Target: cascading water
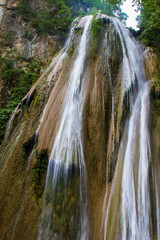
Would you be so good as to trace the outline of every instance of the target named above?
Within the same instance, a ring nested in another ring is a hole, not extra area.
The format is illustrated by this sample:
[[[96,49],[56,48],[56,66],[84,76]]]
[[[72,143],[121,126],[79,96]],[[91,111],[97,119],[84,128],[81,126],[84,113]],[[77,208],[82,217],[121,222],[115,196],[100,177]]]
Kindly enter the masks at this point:
[[[54,59],[51,64],[50,67],[53,67],[54,63],[55,65],[53,69],[49,75],[48,80],[47,78],[48,84],[49,86],[50,84],[50,83],[53,77],[59,69],[61,66],[63,61],[67,55],[67,53],[69,49],[72,38],[76,24],[76,23],[78,19],[77,17],[73,22],[72,25],[72,29],[71,27],[70,33],[65,45],[64,49],[62,49],[62,50]]]
[[[92,16],[86,17],[86,22],[82,36],[80,42],[78,49],[78,53],[71,72],[63,110],[62,116],[58,132],[54,143],[49,161],[46,184],[45,196],[45,200],[40,227],[39,235],[38,239],[50,239],[55,238],[56,240],[56,236],[51,232],[53,208],[55,207],[56,203],[56,197],[57,189],[60,184],[64,187],[65,194],[63,196],[65,200],[67,194],[68,182],[72,180],[71,178],[78,174],[79,190],[77,194],[79,195],[79,209],[79,219],[75,219],[74,215],[72,216],[73,220],[71,221],[78,221],[78,229],[76,229],[75,238],[80,239],[87,239],[88,232],[87,209],[86,182],[86,173],[83,150],[82,139],[82,115],[83,93],[84,67],[86,56],[88,42],[89,36],[89,30],[92,18]],[[58,238],[62,239],[62,236]],[[63,233],[59,233],[60,235]]]
[[[150,209],[149,189],[148,182],[148,169],[150,153],[149,140],[147,124],[148,117],[147,116],[148,100],[147,102],[148,94],[148,87],[144,82],[143,86],[138,95],[135,103],[129,125],[128,139],[125,156],[124,163],[122,181],[122,239],[151,239],[149,231]],[[139,160],[138,183],[138,214],[136,208],[136,202],[134,178],[135,178],[133,168],[134,159],[136,159],[136,154],[140,155],[139,156]],[[139,135],[140,135],[139,154],[136,151],[136,147]],[[139,131],[137,132],[139,121],[140,121]]]
[[[151,209],[149,187],[149,165],[151,160],[150,141],[148,126],[149,102],[149,84],[146,79],[144,72],[142,54],[140,47],[134,40],[130,38],[128,32],[118,20],[112,18],[111,20],[120,39],[123,53],[123,97],[125,92],[129,90],[129,103],[131,114],[129,122],[127,141],[126,148],[122,141],[121,144],[125,150],[124,161],[123,166],[121,188],[121,207],[120,228],[117,234],[117,227],[115,225],[116,233],[112,239],[120,239],[124,240],[129,239],[137,239],[135,240],[143,239],[148,240],[152,238]],[[116,169],[111,191],[108,205],[106,213],[104,235],[104,239],[110,239],[109,218],[111,203],[113,200],[113,192],[115,191],[117,174],[118,169]],[[120,160],[118,158],[117,167],[120,168],[119,163]],[[137,94],[136,80],[138,83],[138,92]],[[133,89],[130,92],[131,84]],[[105,195],[105,202],[107,197]]]
[[[76,24],[76,23],[78,19],[77,17],[73,22],[72,25],[72,29],[71,27],[70,33],[65,45],[64,49],[62,49],[62,50],[53,60],[50,66],[48,67],[53,68],[53,69],[49,75],[47,79],[48,83],[49,86],[50,84],[58,70],[61,68],[63,61],[67,55],[67,53],[69,49],[72,38]],[[40,129],[43,119],[45,115],[48,104],[50,100],[51,99],[49,99],[43,110],[42,116],[41,117],[40,122],[37,129],[35,133],[35,141],[37,141],[39,129]]]

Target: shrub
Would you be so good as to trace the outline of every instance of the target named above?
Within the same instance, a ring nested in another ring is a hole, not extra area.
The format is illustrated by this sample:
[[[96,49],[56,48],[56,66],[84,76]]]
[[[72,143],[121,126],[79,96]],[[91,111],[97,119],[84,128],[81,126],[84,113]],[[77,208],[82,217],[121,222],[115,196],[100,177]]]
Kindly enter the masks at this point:
[[[67,7],[64,1],[61,1],[47,0],[48,5],[48,9],[37,11],[38,10],[32,8],[29,3],[28,4],[25,0],[21,0],[18,5],[16,10],[17,14],[20,14],[25,21],[30,21],[32,27],[34,27],[39,34],[46,35],[50,34],[51,35],[58,34],[62,35],[67,32],[70,24],[72,22],[71,13],[70,9]]]
[[[2,141],[4,136],[4,132],[7,124],[7,122],[11,113],[14,109],[20,102],[25,95],[29,90],[32,85],[37,79],[39,76],[40,69],[41,67],[41,63],[39,59],[30,59],[25,71],[22,69],[17,68],[19,67],[14,66],[14,63],[17,62],[16,56],[14,59],[11,55],[11,51],[10,53],[7,53],[5,57],[0,57],[0,77],[3,79],[8,90],[12,93],[7,97],[5,105],[3,108],[0,108],[0,144]]]
[[[3,140],[5,129],[7,125],[7,122],[12,111],[11,109],[0,109],[0,142]]]

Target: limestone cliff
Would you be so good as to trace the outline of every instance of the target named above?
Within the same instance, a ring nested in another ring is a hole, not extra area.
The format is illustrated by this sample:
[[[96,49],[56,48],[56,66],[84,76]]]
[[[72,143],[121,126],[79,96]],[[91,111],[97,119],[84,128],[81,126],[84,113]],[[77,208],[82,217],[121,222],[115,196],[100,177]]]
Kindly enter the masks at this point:
[[[65,36],[58,33],[41,33],[33,26],[33,22],[32,15],[44,12],[48,7],[46,1],[21,1],[17,1],[2,1],[0,8],[0,60],[1,64],[0,71],[0,110],[4,116],[1,116],[0,125],[0,142],[2,141],[4,133],[5,123],[3,119],[7,120],[9,116],[9,112],[13,110],[16,104],[20,102],[31,86],[51,61],[53,57],[62,47],[64,43]],[[21,96],[16,96],[18,92],[21,92]],[[27,85],[22,87],[23,79],[24,81],[23,85]],[[54,12],[54,4],[52,8]]]
[[[147,56],[147,52],[142,50],[142,46],[135,41],[119,20],[99,14],[91,21],[91,17],[84,17],[73,22],[68,40],[64,48],[56,54],[51,63],[32,87],[12,114],[9,122],[1,149],[0,172],[0,239],[10,240],[30,240],[37,239],[40,235],[60,240],[80,239],[82,228],[86,235],[85,239],[95,240],[102,239],[121,239],[122,231],[128,233],[122,222],[123,211],[121,212],[125,186],[122,187],[123,169],[125,165],[125,154],[128,143],[130,125],[132,113],[137,98],[139,102],[145,91],[142,86],[146,86],[146,94],[149,88],[145,81],[154,79],[155,64],[153,55]],[[149,219],[153,227],[147,226],[153,237],[159,228],[156,217],[160,195],[159,186],[154,183],[159,181],[159,171],[160,167],[159,158],[159,118],[157,104],[158,97],[157,90],[155,95],[154,86],[151,90],[151,106],[150,129],[152,158],[146,157],[149,162],[149,178],[150,189],[149,196],[151,204],[152,214]],[[130,151],[133,152],[134,166],[132,170],[135,179],[129,187],[135,184],[135,195],[139,195],[138,184],[138,164],[140,152],[139,148],[140,136],[140,116],[133,123],[135,132],[133,132],[134,140],[130,146]],[[18,40],[13,43],[25,54],[21,45],[30,46],[30,39],[18,35],[24,27],[22,19],[14,18],[12,10],[6,10],[10,12],[3,16],[2,26],[6,25],[5,16],[10,22],[14,19],[16,26],[14,34]],[[76,118],[82,124],[78,135],[83,144],[76,144],[77,135],[75,134],[79,126],[73,125],[71,129],[68,118],[74,112],[73,124]],[[78,81],[74,86],[74,91],[69,92],[71,96],[67,95],[70,88],[73,75],[73,68]],[[57,168],[60,176],[55,185],[49,176]],[[65,145],[70,146],[67,141],[72,133],[75,137],[73,143],[73,153],[71,147],[66,149]],[[39,39],[35,53],[41,56],[41,50],[37,47],[46,44],[43,39]],[[58,152],[65,161],[58,164],[55,157]],[[140,113],[142,104],[137,103],[136,112]],[[81,213],[83,206],[87,215],[86,219]],[[65,128],[65,138],[58,132]],[[60,154],[54,146],[58,143],[58,151],[64,145]],[[49,225],[43,221],[43,217],[50,220]],[[49,170],[46,180],[47,166],[52,170],[50,174]],[[81,100],[76,109],[74,104]],[[71,106],[66,114],[65,107]],[[87,51],[79,52],[82,47]],[[29,49],[26,54],[32,54]],[[84,178],[86,186],[82,185]],[[158,186],[157,192],[153,186]],[[52,196],[52,190],[57,195]],[[66,135],[67,127],[70,131]],[[81,161],[84,156],[83,167]],[[156,175],[152,174],[156,168]],[[126,180],[126,187],[130,180]],[[145,56],[145,62],[142,55],[142,52]],[[137,198],[136,205],[140,204]],[[128,224],[133,219],[128,219]],[[68,106],[66,101],[70,100]],[[80,148],[83,147],[83,154]]]

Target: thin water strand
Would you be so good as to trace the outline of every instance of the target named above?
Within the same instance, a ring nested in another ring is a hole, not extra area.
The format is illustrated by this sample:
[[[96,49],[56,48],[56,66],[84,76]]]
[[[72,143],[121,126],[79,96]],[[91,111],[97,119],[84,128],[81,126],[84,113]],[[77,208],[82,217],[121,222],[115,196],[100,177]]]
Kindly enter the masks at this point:
[[[68,51],[70,46],[74,31],[75,28],[78,20],[78,18],[76,18],[72,24],[72,29],[71,27],[70,33],[65,45],[64,49],[62,49],[62,50],[53,60],[51,64],[51,66],[53,69],[49,75],[47,79],[48,83],[49,86],[51,82],[51,81],[55,75],[62,66],[63,60],[66,58],[67,54]],[[44,118],[48,104],[50,100],[51,99],[49,99],[46,104],[43,110],[43,113],[42,113],[38,127],[35,133],[35,137],[37,140],[38,136],[38,133]]]
[[[12,154],[17,143],[19,139],[20,138],[24,128],[24,123],[22,123],[22,124],[18,130],[17,133],[18,131],[18,133],[15,140],[14,139],[14,143],[11,145],[13,146],[7,145],[2,155],[0,160],[2,161],[3,159],[6,155],[6,154],[10,154],[6,157],[9,159]]]
[[[151,239],[150,232],[150,221],[151,217],[150,208],[149,185],[148,183],[149,173],[149,169],[148,165],[151,158],[149,140],[148,122],[149,100],[148,98],[149,94],[148,82],[147,84],[146,82],[140,90],[135,103],[129,125],[128,141],[125,156],[123,169],[122,184],[122,203],[121,208],[122,218],[121,222],[122,226],[122,240],[131,239],[140,239],[149,240]],[[133,165],[135,158],[136,142],[140,134],[139,155],[138,182],[138,199],[137,203],[138,213],[136,207],[135,186],[134,182],[135,178],[133,171]],[[140,132],[136,129],[140,120]]]
[[[134,149],[133,147],[136,141],[136,127],[137,129],[136,123],[138,119],[140,110],[139,108],[140,102],[140,97],[138,96],[134,106],[132,115],[129,124],[128,140],[126,150],[123,169],[122,182],[122,200],[121,211],[122,217],[121,221],[122,227],[122,240],[131,239],[136,239],[137,231],[138,233],[137,219],[136,206],[135,189],[134,180],[133,167],[134,153]]]
[[[77,18],[73,21],[72,26],[72,28],[71,28],[69,36],[64,47],[60,52],[54,59],[51,64],[52,67],[55,63],[55,65],[53,69],[49,75],[48,80],[47,78],[48,84],[49,86],[50,84],[50,83],[53,77],[58,71],[62,66],[63,60],[66,58],[67,54],[68,51],[70,46],[74,31],[76,25],[79,18]]]
[[[117,32],[120,39],[123,53],[123,95],[131,86],[131,84],[135,84],[136,82],[134,81],[138,80],[138,84],[143,84],[146,80],[145,74],[144,71],[142,55],[141,46],[130,36],[129,32],[125,27],[119,20],[115,18],[110,18],[113,23],[115,27],[116,32]],[[131,100],[131,107],[133,107],[133,103]]]
[[[8,139],[12,125],[13,122],[16,114],[18,110],[19,106],[20,105],[18,105],[13,112],[11,117],[8,123],[4,138],[4,141]]]
[[[148,180],[149,182],[149,162],[151,158],[150,144],[149,139],[148,121],[149,105],[149,86],[148,82],[144,84],[144,85],[141,96],[141,105],[140,126],[140,147],[139,145],[140,151],[139,169],[138,178],[138,232],[139,230],[138,238],[143,240],[147,240],[151,239],[150,232],[150,223],[149,223],[151,218],[150,207],[149,185]]]
[[[160,239],[160,208],[159,204],[158,189],[156,179],[156,173],[155,175],[155,185],[156,199],[156,210],[157,224],[157,239]]]

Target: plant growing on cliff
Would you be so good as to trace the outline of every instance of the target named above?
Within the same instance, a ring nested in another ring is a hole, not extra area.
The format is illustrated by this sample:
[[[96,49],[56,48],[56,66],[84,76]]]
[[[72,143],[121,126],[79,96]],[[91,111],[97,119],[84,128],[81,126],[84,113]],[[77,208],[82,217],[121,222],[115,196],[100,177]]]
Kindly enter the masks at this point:
[[[44,190],[45,184],[45,180],[46,174],[48,163],[48,154],[47,150],[43,150],[38,154],[37,159],[37,161],[32,170],[33,172],[33,181],[35,196],[37,202],[42,195]]]
[[[19,2],[16,10],[17,14],[22,16],[23,20],[28,21],[30,22],[31,26],[35,28],[39,34],[46,35],[50,34],[51,35],[59,34],[62,35],[68,31],[69,26],[72,22],[71,11],[66,5],[64,1],[57,1],[47,0],[46,4],[47,8],[38,11],[31,6],[30,3],[24,0],[19,1]]]
[[[0,70],[0,74],[1,78],[5,81],[5,85],[9,86],[7,87],[12,87],[16,84],[17,80],[21,75],[22,73],[23,75],[23,70],[20,70],[14,67],[14,64],[13,59],[12,61],[7,53],[6,56],[4,58],[0,57],[0,65],[1,63]]]
[[[13,33],[9,32],[6,34],[1,34],[0,37],[0,47],[2,44],[2,48],[4,46],[8,47],[12,47],[12,46],[14,39]]]
[[[28,60],[28,64],[25,66],[25,70],[21,68],[21,69],[16,65],[17,63],[17,55],[13,57],[11,52],[8,52],[4,57],[0,56],[0,76],[4,81],[6,90],[8,93],[8,97],[6,93],[6,98],[4,103],[2,105],[1,103],[0,114],[0,142],[2,142],[4,135],[5,129],[10,115],[14,109],[20,102],[25,95],[29,90],[32,85],[37,79],[39,76],[40,69],[41,65],[41,63],[39,59],[32,59]]]
[[[19,0],[18,3],[16,10],[16,13],[21,15],[23,19],[23,20],[28,21],[32,19],[30,18],[33,18],[35,13],[32,6],[27,2],[29,1],[23,0]]]
[[[3,140],[4,132],[7,125],[7,122],[10,115],[12,111],[13,110],[8,109],[4,109],[0,108],[0,142]]]

